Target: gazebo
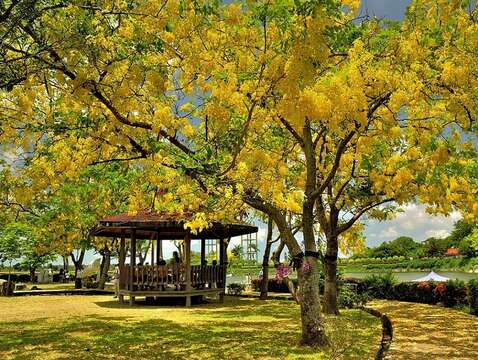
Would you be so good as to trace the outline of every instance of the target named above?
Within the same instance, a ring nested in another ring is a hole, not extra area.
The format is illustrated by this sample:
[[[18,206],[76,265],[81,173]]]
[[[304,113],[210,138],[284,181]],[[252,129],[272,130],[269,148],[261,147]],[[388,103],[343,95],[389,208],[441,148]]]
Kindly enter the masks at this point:
[[[126,213],[108,217],[99,221],[91,231],[92,236],[120,238],[119,267],[119,290],[118,301],[123,303],[125,295],[129,297],[129,304],[133,305],[136,297],[185,297],[186,306],[190,306],[192,296],[218,295],[222,301],[225,290],[227,259],[227,246],[230,238],[257,232],[257,227],[239,223],[230,224],[212,223],[210,227],[195,234],[184,227],[185,222],[193,218],[192,214],[161,213],[142,211],[134,215],[130,215]],[[184,261],[178,266],[164,265],[163,258],[162,244],[163,240],[184,240]],[[137,240],[148,239],[152,240],[151,265],[136,265],[137,245]],[[217,240],[219,251],[219,264],[206,264],[206,240]],[[201,247],[201,263],[197,265],[191,265],[191,244],[192,240],[199,240]],[[130,263],[126,265],[126,239],[130,239]]]

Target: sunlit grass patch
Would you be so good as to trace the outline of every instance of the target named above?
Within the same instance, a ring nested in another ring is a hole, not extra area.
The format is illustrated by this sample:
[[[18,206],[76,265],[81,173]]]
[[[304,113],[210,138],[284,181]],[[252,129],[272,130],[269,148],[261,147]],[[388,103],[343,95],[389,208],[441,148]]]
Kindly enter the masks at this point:
[[[375,300],[370,305],[387,314],[393,323],[394,336],[389,353],[389,358],[394,360],[427,359],[449,359],[472,360],[478,359],[478,317],[456,310],[435,305],[395,301]]]
[[[333,356],[350,359],[372,359],[380,340],[381,327],[378,319],[358,310],[343,310],[341,316],[327,318],[327,328],[333,343],[331,348],[323,351],[299,346],[300,330],[299,307],[290,301],[271,301],[263,302],[253,299],[228,298],[224,304],[206,304],[188,308],[169,306],[150,306],[139,304],[133,307],[118,304],[107,296],[35,296],[16,298],[0,298],[1,313],[0,318],[0,359],[9,359],[205,359],[328,359]]]

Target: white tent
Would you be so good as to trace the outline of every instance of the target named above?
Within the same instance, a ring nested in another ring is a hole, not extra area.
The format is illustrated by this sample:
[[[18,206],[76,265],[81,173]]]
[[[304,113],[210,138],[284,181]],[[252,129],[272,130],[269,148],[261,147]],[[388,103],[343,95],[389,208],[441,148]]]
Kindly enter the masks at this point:
[[[433,281],[442,282],[450,280],[449,279],[449,278],[442,276],[438,274],[433,271],[432,270],[429,274],[423,277],[414,280],[412,280],[416,282]]]

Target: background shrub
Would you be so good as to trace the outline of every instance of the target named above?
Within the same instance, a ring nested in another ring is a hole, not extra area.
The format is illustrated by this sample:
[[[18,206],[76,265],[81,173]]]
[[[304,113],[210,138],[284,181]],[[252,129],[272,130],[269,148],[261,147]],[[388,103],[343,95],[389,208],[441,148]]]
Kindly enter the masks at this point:
[[[367,293],[359,293],[354,291],[348,286],[343,286],[339,288],[337,301],[340,308],[356,308],[365,305],[370,298]]]
[[[228,294],[235,295],[241,295],[242,293],[245,289],[245,285],[240,283],[232,283],[227,285]]]
[[[280,282],[278,280],[274,279],[269,279],[268,282],[268,292],[288,293],[290,292],[288,287],[286,283],[284,281]],[[251,286],[254,291],[260,291],[261,284],[261,280],[259,279],[253,279],[251,283]],[[299,286],[298,285],[298,280],[296,279],[292,279],[292,281],[295,287]]]
[[[366,288],[368,293],[374,298],[389,299],[393,298],[393,287],[397,282],[396,278],[391,272],[383,275],[375,275],[368,276],[363,280],[365,288]]]
[[[468,301],[470,309],[470,313],[476,315],[478,315],[478,279],[473,279],[468,282]]]
[[[401,283],[394,285],[391,297],[396,300],[404,301],[417,302],[431,304],[436,304],[438,300],[434,293],[435,285],[433,282],[423,282],[421,283],[409,282],[407,283]]]
[[[458,280],[448,280],[444,285],[444,291],[442,291],[440,295],[441,295],[440,300],[445,306],[450,307],[466,304],[467,300],[467,292],[464,281]]]

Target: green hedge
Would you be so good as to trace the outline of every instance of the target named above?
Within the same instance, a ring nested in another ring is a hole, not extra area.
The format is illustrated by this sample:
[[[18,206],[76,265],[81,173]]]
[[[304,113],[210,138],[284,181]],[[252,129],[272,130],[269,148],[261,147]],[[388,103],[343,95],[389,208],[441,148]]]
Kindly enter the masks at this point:
[[[361,281],[356,281],[359,293],[365,293],[374,298],[434,304],[441,303],[446,307],[463,306],[469,306],[471,314],[478,314],[478,280],[472,280],[467,284],[459,280],[450,280],[446,282],[421,282],[397,283],[393,275],[387,274],[383,276],[373,275],[368,277]]]
[[[281,282],[275,279],[268,279],[268,291],[270,292],[285,293],[290,293],[289,289],[287,285],[284,281]],[[261,284],[261,280],[259,279],[253,279],[251,283],[253,291],[260,291]],[[293,284],[297,287],[298,283],[298,279],[292,279]]]
[[[392,257],[390,258],[370,258],[348,259],[343,259],[339,261],[340,265],[345,266],[359,265],[366,270],[382,270],[405,269],[428,269],[432,268],[439,269],[471,269],[478,266],[478,257],[474,258],[455,257],[451,258],[440,257],[434,258],[425,258],[408,260],[404,257]]]
[[[468,300],[470,308],[470,312],[475,315],[478,315],[478,279],[474,279],[469,281],[468,286]]]

